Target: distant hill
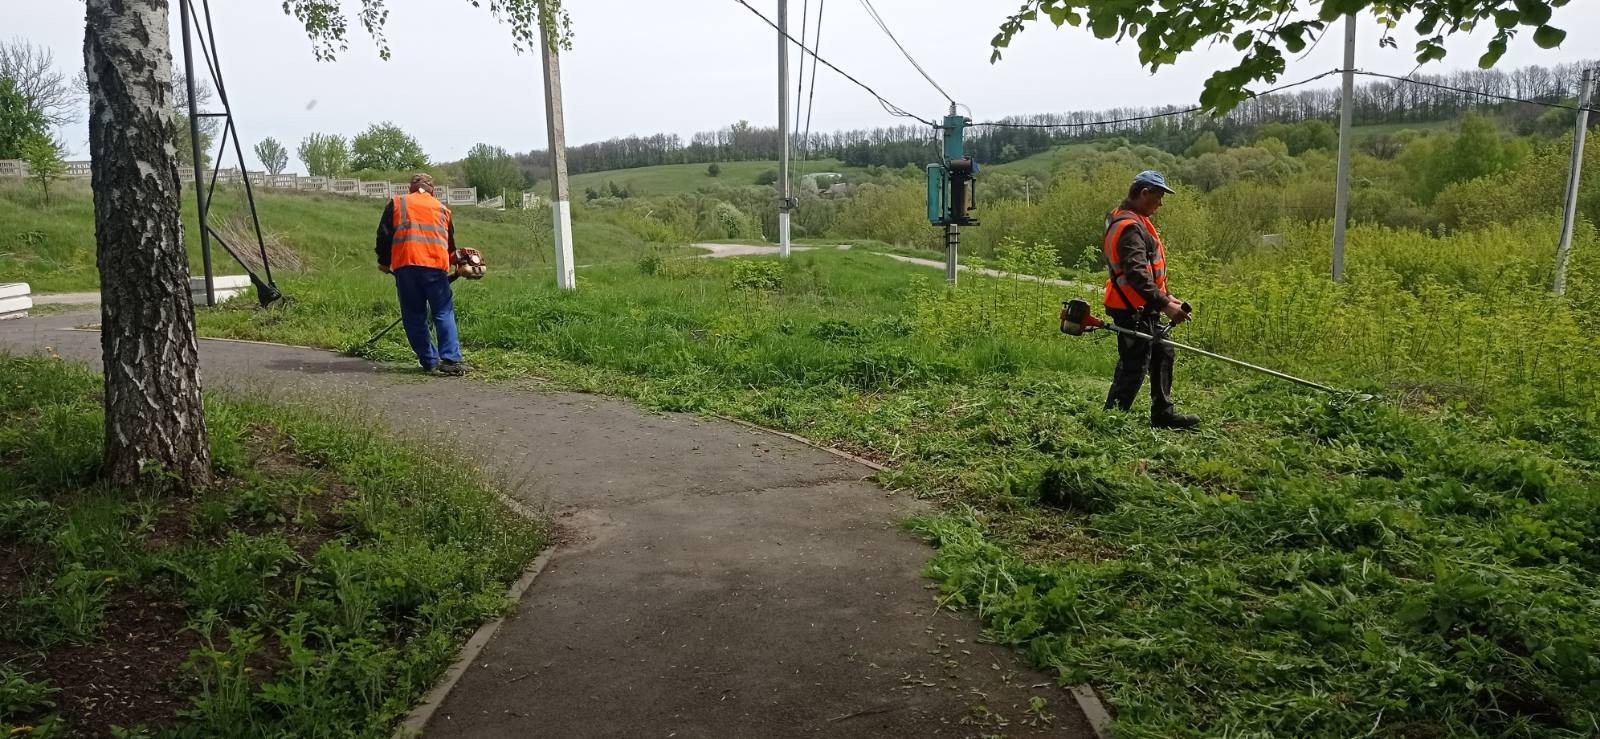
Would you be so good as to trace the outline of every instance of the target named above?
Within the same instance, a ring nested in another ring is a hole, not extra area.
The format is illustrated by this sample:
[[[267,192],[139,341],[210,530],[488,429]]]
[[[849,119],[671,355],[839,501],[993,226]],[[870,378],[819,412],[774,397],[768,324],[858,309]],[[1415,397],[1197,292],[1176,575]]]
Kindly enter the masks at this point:
[[[37,188],[25,181],[0,179],[0,282],[29,282],[37,293],[96,289],[98,282],[95,257],[93,206],[87,180],[63,182],[52,188],[52,202],[47,207],[40,202]],[[299,261],[305,271],[374,269],[374,234],[384,201],[323,193],[295,193],[258,190],[257,201],[264,229],[286,252],[284,261]],[[493,268],[550,266],[553,261],[550,231],[543,211],[489,211],[468,206],[454,208],[458,245],[481,249]],[[618,226],[580,218],[574,225],[576,259],[579,264],[635,258],[647,248],[641,238]],[[183,203],[191,273],[203,274],[193,197],[185,191]],[[213,224],[246,216],[240,191],[220,187],[213,208]],[[243,274],[241,267],[219,247],[213,247],[217,274]]]
[[[651,196],[693,192],[703,187],[720,184],[735,186],[756,184],[757,177],[767,171],[776,172],[777,161],[717,162],[720,172],[716,178],[708,174],[709,163],[662,165],[592,172],[569,176],[573,200],[583,200],[587,189],[592,188],[604,196],[610,184],[627,189],[632,196]],[[793,161],[796,183],[802,175],[823,172],[861,172],[862,168],[846,167],[837,159]],[[548,183],[542,183],[539,192],[548,187]]]

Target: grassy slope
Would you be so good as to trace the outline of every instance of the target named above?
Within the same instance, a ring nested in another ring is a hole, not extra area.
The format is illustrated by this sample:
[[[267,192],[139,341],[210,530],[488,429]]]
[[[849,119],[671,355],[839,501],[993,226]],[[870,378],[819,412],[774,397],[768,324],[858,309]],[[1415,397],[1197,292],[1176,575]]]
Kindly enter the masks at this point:
[[[690,164],[664,165],[578,174],[570,176],[570,185],[575,198],[581,198],[586,188],[593,187],[600,191],[608,182],[627,187],[635,197],[693,192],[701,187],[715,184],[752,185],[759,174],[767,170],[776,170],[776,161],[719,162],[721,169],[720,177],[712,178],[707,172],[708,164]],[[824,159],[805,162],[795,162],[796,175],[825,171],[840,173],[859,170],[844,166],[837,160]]]
[[[1181,400],[1211,420],[1199,434],[1153,433],[1138,415],[1099,410],[1114,353],[1108,343],[1060,338],[1052,324],[1062,291],[1028,283],[970,278],[953,294],[934,287],[938,273],[852,252],[802,252],[784,266],[774,260],[668,261],[649,276],[622,264],[588,271],[575,294],[517,280],[487,281],[461,306],[464,343],[489,378],[547,377],[574,389],[628,395],[658,407],[730,414],[843,446],[894,466],[885,481],[941,497],[953,515],[917,524],[942,547],[929,572],[945,583],[948,602],[980,607],[1000,639],[1023,646],[1037,661],[1110,690],[1127,736],[1175,736],[1196,731],[1350,737],[1377,727],[1382,735],[1580,735],[1600,711],[1593,685],[1600,679],[1600,592],[1595,588],[1600,530],[1594,474],[1600,453],[1585,431],[1463,412],[1407,412],[1381,404],[1348,405],[1210,364],[1182,360]],[[202,315],[207,333],[349,347],[388,318],[377,282],[324,280],[301,290],[306,299],[274,314],[239,308]],[[1371,387],[1371,380],[1324,365],[1318,378]],[[404,343],[392,336],[372,353],[404,360]],[[740,289],[777,281],[776,290]]]
[[[50,205],[42,204],[35,189],[21,182],[0,182],[0,282],[28,281],[37,293],[96,289],[99,281],[95,266],[93,205],[85,182],[63,183]],[[263,227],[302,257],[307,270],[354,269],[373,264],[372,237],[383,201],[324,194],[264,192],[257,196]],[[485,211],[470,207],[455,208],[458,244],[483,250],[492,267],[554,267],[545,212]],[[647,248],[638,237],[616,226],[579,220],[575,225],[575,251],[578,264],[633,259]],[[214,204],[214,221],[246,215],[241,190],[221,189]],[[195,236],[194,201],[187,197],[183,200],[192,274],[201,274],[200,246]],[[217,274],[243,274],[242,268],[217,246],[214,253]]]
[[[1060,145],[1022,159],[985,168],[998,172],[1017,175],[1028,175],[1043,180],[1048,180],[1052,174],[1060,169],[1061,163],[1078,152],[1093,148],[1093,143],[1074,143]],[[1389,134],[1408,129],[1421,132],[1445,130],[1456,124],[1452,121],[1432,121],[1404,124],[1384,124],[1352,127],[1353,138],[1358,141],[1382,134]]]
[[[1058,170],[1064,160],[1071,158],[1077,153],[1093,149],[1095,145],[1090,143],[1074,143],[1056,146],[1049,149],[1015,161],[984,167],[993,171],[1016,175],[1026,175],[1041,180],[1049,180],[1054,172]]]
[[[384,736],[443,671],[468,629],[502,612],[506,584],[543,545],[539,528],[504,507],[485,484],[446,456],[391,439],[354,413],[313,412],[236,398],[207,400],[208,423],[217,483],[193,497],[144,495],[108,488],[96,478],[101,447],[100,382],[90,371],[46,358],[0,358],[0,500],[0,654],[0,735],[19,725],[38,725],[36,734],[106,735],[110,726],[184,727],[179,736]]]

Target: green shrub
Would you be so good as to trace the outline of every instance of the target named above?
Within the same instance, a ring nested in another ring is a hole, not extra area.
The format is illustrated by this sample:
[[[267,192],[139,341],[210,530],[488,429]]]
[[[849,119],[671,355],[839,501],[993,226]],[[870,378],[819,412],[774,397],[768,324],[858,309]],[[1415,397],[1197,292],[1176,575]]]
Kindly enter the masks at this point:
[[[731,274],[729,283],[734,289],[756,292],[767,292],[776,290],[783,286],[785,271],[784,264],[774,260],[753,260],[741,259],[732,261],[729,268]]]

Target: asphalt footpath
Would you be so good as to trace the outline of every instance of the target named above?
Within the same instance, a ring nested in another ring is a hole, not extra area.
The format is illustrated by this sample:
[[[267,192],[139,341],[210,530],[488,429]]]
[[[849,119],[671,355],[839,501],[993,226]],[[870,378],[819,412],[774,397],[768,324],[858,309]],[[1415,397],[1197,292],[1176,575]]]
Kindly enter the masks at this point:
[[[790,439],[720,420],[643,410],[619,399],[430,377],[324,351],[267,344],[202,340],[202,378],[209,389],[270,395],[291,402],[359,407],[386,421],[398,433],[457,447],[519,500],[552,521],[556,547],[530,587],[430,716],[424,734],[441,737],[790,737],[1094,736],[1079,707],[1050,674],[1029,668],[1009,649],[983,643],[973,616],[937,609],[937,590],[920,574],[932,551],[900,526],[925,505],[867,481],[871,469]],[[99,368],[99,333],[73,329],[98,317],[81,313],[0,322],[0,350],[24,354],[47,351]]]

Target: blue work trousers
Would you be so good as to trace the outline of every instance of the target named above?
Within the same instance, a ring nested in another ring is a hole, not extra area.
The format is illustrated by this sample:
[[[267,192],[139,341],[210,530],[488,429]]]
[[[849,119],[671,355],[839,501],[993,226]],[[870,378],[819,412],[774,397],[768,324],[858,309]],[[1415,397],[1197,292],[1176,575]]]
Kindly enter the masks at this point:
[[[420,266],[405,266],[393,270],[402,316],[402,322],[409,342],[423,369],[434,369],[441,360],[461,362],[462,358],[453,308],[453,297],[448,273],[444,270]],[[429,330],[430,317],[437,336],[437,348]]]

